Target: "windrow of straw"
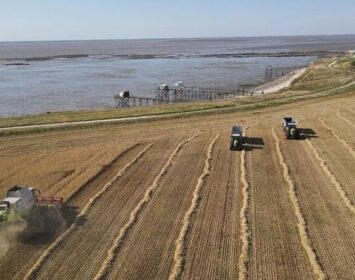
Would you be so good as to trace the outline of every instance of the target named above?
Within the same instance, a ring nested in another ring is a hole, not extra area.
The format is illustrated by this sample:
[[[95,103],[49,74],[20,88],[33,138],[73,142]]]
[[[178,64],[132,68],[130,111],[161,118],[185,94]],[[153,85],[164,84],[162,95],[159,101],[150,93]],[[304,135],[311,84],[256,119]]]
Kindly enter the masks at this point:
[[[355,157],[355,153],[351,146],[344,140],[331,128],[321,119],[319,119],[319,120],[325,128],[331,132],[335,138],[341,142],[350,153],[353,157],[354,159]]]
[[[111,248],[110,248],[108,252],[107,257],[104,261],[99,271],[96,275],[94,279],[97,280],[101,279],[105,279],[108,274],[109,273],[116,258],[119,250],[127,237],[130,230],[137,222],[140,215],[146,206],[151,200],[155,191],[158,189],[161,180],[171,166],[178,153],[187,143],[191,141],[199,135],[196,135],[180,143],[176,148],[171,154],[168,159],[168,160],[154,180],[152,184],[146,191],[144,196],[131,213],[128,222],[121,229]]]
[[[351,121],[344,117],[340,115],[340,114],[339,110],[337,113],[337,117],[341,119],[347,123],[354,128],[355,128],[355,126]]]
[[[305,140],[313,153],[315,157],[319,162],[319,163],[325,174],[329,177],[330,181],[333,185],[337,191],[344,202],[347,208],[353,213],[355,213],[355,208],[352,202],[348,197],[343,187],[332,172],[330,170],[327,165],[326,161],[320,156],[317,150],[309,139]]]
[[[171,280],[176,279],[180,279],[184,269],[186,249],[187,236],[191,227],[192,219],[194,214],[197,210],[199,206],[199,202],[201,198],[201,192],[207,176],[209,176],[211,167],[210,162],[212,159],[213,148],[220,135],[216,135],[210,144],[207,151],[206,158],[203,171],[201,175],[198,179],[193,195],[190,207],[186,213],[182,223],[182,227],[180,231],[179,235],[176,241],[176,247],[174,255],[174,265],[171,274],[169,278]]]
[[[248,220],[249,205],[250,197],[250,188],[249,184],[247,180],[246,163],[246,153],[244,149],[241,154],[241,166],[240,164],[241,172],[242,194],[243,195],[242,206],[240,212],[240,229],[241,233],[240,236],[242,244],[241,245],[241,252],[239,258],[239,279],[242,280],[246,279],[249,261],[250,239],[251,234],[250,232],[250,228]],[[249,128],[250,127],[245,128],[245,133]]]
[[[95,203],[113,184],[116,180],[124,175],[127,170],[143,156],[148,149],[152,147],[153,144],[150,144],[142,150],[139,154],[122,169],[107,183],[105,185],[95,196],[91,198],[87,204],[84,207],[80,213],[76,218],[70,227],[61,235],[47,248],[36,262],[27,273],[23,279],[28,280],[36,279],[36,276],[45,263],[50,257],[53,252],[76,228],[80,222],[86,215]]]
[[[280,141],[275,131],[275,126],[272,131],[275,140],[275,144],[277,155],[279,159],[280,164],[283,169],[283,175],[284,179],[288,186],[288,191],[289,199],[293,207],[295,215],[298,221],[297,226],[301,243],[308,257],[309,261],[314,273],[318,279],[327,279],[327,276],[318,260],[318,258],[312,245],[310,238],[308,234],[307,224],[303,215],[294,183],[290,175],[290,171],[288,167],[283,154],[281,150]]]

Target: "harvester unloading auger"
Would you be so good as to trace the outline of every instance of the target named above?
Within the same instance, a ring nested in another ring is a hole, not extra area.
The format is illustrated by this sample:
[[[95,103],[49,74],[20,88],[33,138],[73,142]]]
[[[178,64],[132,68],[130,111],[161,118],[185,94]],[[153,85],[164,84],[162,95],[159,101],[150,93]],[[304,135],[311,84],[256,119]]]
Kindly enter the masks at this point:
[[[0,222],[4,222],[18,218],[21,218],[25,216],[35,207],[52,207],[61,208],[63,201],[63,197],[48,197],[40,196],[40,191],[36,189],[28,187],[12,186],[7,192],[7,197],[0,202]]]

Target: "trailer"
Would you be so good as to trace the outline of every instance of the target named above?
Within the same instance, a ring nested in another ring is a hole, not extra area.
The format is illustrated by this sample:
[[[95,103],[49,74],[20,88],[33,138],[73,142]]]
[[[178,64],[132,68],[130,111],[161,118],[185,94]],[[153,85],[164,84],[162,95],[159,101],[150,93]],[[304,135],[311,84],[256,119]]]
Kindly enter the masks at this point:
[[[298,127],[295,119],[291,117],[284,117],[282,123],[283,131],[285,135],[286,139],[298,139],[300,135],[300,128]]]
[[[244,139],[243,138],[243,129],[239,126],[233,126],[231,134],[230,149],[231,150],[242,150],[243,146]]]

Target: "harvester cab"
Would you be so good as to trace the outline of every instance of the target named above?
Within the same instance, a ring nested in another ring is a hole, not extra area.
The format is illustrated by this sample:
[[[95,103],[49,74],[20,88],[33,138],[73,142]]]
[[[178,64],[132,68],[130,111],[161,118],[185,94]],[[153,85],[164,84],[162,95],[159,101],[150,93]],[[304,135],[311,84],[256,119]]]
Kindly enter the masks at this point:
[[[296,122],[293,118],[289,117],[284,117],[283,120],[283,129],[286,139],[298,139],[300,135],[300,130]]]
[[[232,129],[231,137],[230,148],[232,150],[242,150],[243,144],[243,131],[241,127],[239,126],[234,126]]]
[[[10,206],[9,202],[3,201],[1,201],[0,204],[0,222],[5,221],[7,216],[8,215],[10,210]]]

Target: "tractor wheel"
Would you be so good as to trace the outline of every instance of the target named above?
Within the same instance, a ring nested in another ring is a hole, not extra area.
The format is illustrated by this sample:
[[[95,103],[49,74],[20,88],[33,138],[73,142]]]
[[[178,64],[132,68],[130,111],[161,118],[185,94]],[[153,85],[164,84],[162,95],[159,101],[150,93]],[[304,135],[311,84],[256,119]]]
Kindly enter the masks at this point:
[[[298,130],[296,130],[295,139],[299,139],[300,137],[300,131]]]

